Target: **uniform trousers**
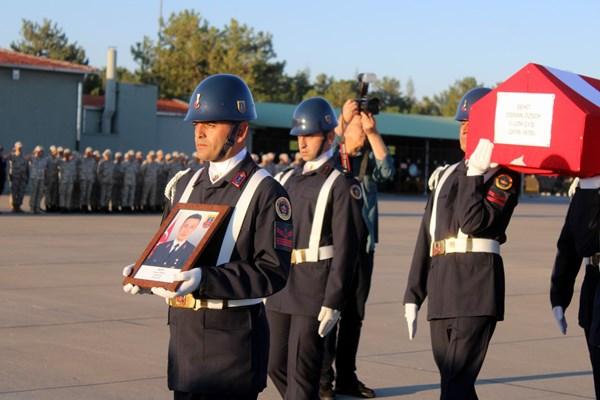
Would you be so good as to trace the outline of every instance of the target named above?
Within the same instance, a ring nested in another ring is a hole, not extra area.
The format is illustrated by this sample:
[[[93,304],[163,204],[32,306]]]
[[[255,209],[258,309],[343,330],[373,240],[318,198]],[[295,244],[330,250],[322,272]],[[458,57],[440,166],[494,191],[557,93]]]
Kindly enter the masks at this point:
[[[71,203],[74,183],[71,181],[66,181],[60,182],[59,189],[59,207],[66,209],[71,209]]]
[[[121,202],[123,207],[133,208],[134,203],[135,189],[135,185],[133,184],[124,184],[123,186],[122,193],[122,197]]]
[[[598,285],[600,278],[599,267],[594,265],[586,265],[585,277],[580,291],[579,325],[583,327],[593,372],[596,398],[600,399],[600,327],[598,326],[600,321],[600,305],[596,299],[600,294],[598,291]]]
[[[441,400],[478,400],[474,385],[483,363],[492,336],[497,322],[495,317],[483,316],[481,317],[461,317],[431,320],[430,325],[432,346],[434,358],[441,375]]]
[[[83,179],[79,181],[80,185],[80,206],[83,207],[89,207],[91,203],[91,199],[93,184],[93,180]]]
[[[100,207],[104,208],[108,208],[112,195],[112,189],[113,185],[110,183],[101,183],[100,190]]]
[[[41,200],[44,194],[44,179],[35,179],[31,178],[31,184],[30,207],[31,211],[35,212],[39,212],[41,208]]]
[[[318,334],[319,323],[316,316],[307,316],[287,314],[271,311],[267,311],[270,329],[270,347],[268,369],[269,375],[283,399],[290,400],[298,399],[307,400],[319,400],[319,379],[322,362],[324,341]]]
[[[145,208],[151,207],[151,208],[155,207],[156,203],[155,204],[156,198],[156,182],[143,182],[143,188],[141,200],[141,206]]]
[[[11,181],[11,206],[14,208],[20,208],[23,202],[24,197],[27,184],[27,177],[20,178],[22,177],[17,178],[13,177]]]
[[[51,179],[46,182],[46,187],[45,200],[46,210],[50,210],[55,209],[59,206],[59,183],[57,179]]]
[[[174,400],[256,400],[259,394],[237,396],[231,395],[209,395],[199,394],[184,392],[174,391]],[[232,385],[236,384],[232,381]]]
[[[348,299],[342,312],[339,324],[325,338],[325,347],[320,382],[322,386],[330,386],[335,378],[337,386],[352,386],[357,382],[356,369],[356,359],[365,312],[365,307],[370,290],[374,260],[374,250],[361,255],[359,262],[355,269],[351,289],[348,294]],[[335,359],[335,373],[332,367]]]

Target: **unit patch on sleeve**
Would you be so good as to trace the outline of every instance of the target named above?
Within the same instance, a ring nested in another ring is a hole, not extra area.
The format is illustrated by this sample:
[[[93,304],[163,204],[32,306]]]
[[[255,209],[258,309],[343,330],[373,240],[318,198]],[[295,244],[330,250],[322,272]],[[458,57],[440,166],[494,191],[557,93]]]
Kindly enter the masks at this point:
[[[275,221],[274,226],[274,248],[277,250],[281,250],[291,252],[293,243],[293,227],[291,223],[287,223],[279,221]]]
[[[359,185],[357,184],[353,184],[350,189],[350,192],[351,196],[357,200],[360,200],[362,196],[362,191]]]
[[[275,205],[275,209],[278,216],[278,217],[284,221],[286,221],[290,220],[291,216],[291,205],[289,201],[286,197],[280,197],[276,200]]]
[[[495,186],[502,190],[508,190],[512,187],[513,183],[512,179],[509,175],[505,174],[501,174],[496,177],[495,182]]]
[[[240,170],[233,178],[231,181],[232,186],[233,184],[238,190],[242,186],[245,181],[247,177],[247,175],[246,171],[242,170]]]

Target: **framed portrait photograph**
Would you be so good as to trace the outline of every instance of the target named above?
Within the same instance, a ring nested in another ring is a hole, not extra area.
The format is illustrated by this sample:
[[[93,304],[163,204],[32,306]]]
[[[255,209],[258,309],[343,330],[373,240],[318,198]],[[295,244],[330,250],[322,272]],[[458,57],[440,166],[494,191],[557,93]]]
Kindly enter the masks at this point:
[[[174,292],[181,283],[172,279],[176,273],[189,270],[201,254],[214,233],[223,221],[226,215],[231,211],[231,207],[223,205],[218,205],[179,203],[173,208],[135,264],[132,274],[124,279],[123,284],[131,283],[146,288],[161,287]]]

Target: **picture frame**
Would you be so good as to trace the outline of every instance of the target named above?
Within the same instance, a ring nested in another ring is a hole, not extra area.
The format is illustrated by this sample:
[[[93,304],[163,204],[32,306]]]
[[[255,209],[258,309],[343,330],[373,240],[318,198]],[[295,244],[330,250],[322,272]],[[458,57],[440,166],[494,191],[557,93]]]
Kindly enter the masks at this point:
[[[217,230],[231,210],[231,206],[210,204],[178,203],[164,220],[134,265],[133,273],[123,279],[123,285],[130,283],[143,288],[161,287],[174,292],[181,282],[172,280],[175,273],[190,270],[200,256],[216,230]]]

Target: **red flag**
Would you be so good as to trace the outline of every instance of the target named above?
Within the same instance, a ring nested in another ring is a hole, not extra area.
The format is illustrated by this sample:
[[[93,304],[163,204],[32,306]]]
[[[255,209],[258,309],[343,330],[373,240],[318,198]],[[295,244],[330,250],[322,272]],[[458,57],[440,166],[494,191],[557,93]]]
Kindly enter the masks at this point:
[[[170,235],[175,226],[175,221],[173,221],[169,227],[165,230],[157,242],[152,251],[148,256],[149,258],[152,254],[160,244],[167,242]]]

